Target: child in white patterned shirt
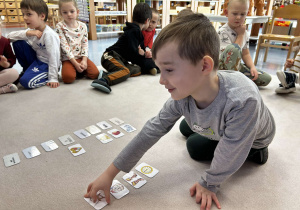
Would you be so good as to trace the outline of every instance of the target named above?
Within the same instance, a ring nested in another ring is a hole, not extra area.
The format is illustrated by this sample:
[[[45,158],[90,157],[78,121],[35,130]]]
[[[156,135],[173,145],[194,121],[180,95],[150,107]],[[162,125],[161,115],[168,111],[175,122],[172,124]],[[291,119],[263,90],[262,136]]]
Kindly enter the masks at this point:
[[[56,25],[56,31],[59,35],[61,43],[62,74],[61,72],[63,83],[72,83],[76,78],[81,77],[86,74],[87,78],[94,79],[98,78],[99,72],[96,66],[92,61],[88,59],[88,39],[87,28],[85,24],[77,20],[79,12],[76,0],[59,0],[59,10],[63,20]]]

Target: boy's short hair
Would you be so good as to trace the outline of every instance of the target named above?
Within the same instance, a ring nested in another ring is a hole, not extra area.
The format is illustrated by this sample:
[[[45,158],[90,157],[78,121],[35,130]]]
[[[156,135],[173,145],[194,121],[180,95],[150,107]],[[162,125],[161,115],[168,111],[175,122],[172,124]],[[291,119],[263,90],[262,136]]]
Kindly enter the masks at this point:
[[[44,22],[46,22],[48,17],[48,7],[44,1],[42,0],[22,0],[20,4],[20,8],[23,9],[29,9],[36,12],[39,15],[44,14],[45,16]]]
[[[184,9],[179,12],[177,16],[177,18],[184,16],[189,15],[194,13],[192,10],[187,8],[188,9]]]
[[[157,9],[153,8],[151,8],[152,13],[158,14],[159,15],[160,14]]]
[[[227,9],[228,8],[230,7],[228,6],[234,2],[239,2],[244,4],[247,5],[248,9],[249,7],[249,0],[229,0],[227,5],[228,5]]]
[[[59,10],[61,10],[61,7],[63,3],[65,3],[72,2],[77,10],[78,10],[78,5],[76,0],[59,0],[58,4],[59,6]]]
[[[135,5],[133,12],[133,22],[138,22],[136,23],[144,24],[147,19],[151,20],[152,16],[152,12],[150,6],[146,3],[139,3]]]
[[[217,69],[219,65],[219,58],[220,44],[219,37],[215,29],[207,17],[202,14],[193,14],[179,17],[174,21],[162,29],[155,40],[152,49],[152,55],[153,59],[156,59],[157,51],[162,48],[165,43],[175,41],[178,45],[178,53],[181,58],[186,59],[190,61],[195,65],[207,55],[213,59],[214,63],[214,69]]]

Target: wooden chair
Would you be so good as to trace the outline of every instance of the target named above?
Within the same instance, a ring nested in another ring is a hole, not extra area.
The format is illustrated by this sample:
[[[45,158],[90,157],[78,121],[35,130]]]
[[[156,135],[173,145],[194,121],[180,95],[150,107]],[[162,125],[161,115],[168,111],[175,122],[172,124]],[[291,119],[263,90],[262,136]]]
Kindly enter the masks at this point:
[[[269,47],[280,48],[289,50],[288,51],[287,58],[289,58],[292,52],[295,52],[294,58],[295,57],[300,45],[300,6],[293,4],[291,5],[286,6],[283,8],[281,8],[274,10],[271,25],[269,32],[270,33],[260,35],[258,40],[257,47],[254,64],[256,65],[258,60],[259,52],[262,47],[265,47],[266,49],[264,57],[264,62],[266,61],[268,53]],[[284,35],[272,34],[274,26],[274,23],[276,18],[280,18],[297,20],[297,26],[295,32],[294,30],[294,35]],[[277,45],[275,44],[276,40],[278,42],[288,42],[290,46]]]

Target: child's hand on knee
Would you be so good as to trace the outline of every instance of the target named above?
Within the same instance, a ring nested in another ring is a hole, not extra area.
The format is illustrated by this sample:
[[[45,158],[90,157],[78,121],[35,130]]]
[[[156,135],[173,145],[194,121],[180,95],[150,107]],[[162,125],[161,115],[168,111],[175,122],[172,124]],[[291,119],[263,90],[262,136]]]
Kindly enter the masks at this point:
[[[80,63],[80,65],[81,69],[86,70],[87,68],[87,62],[84,60],[83,59]]]
[[[255,81],[258,77],[258,72],[256,68],[251,68],[250,71],[252,78],[253,76],[252,80]]]
[[[8,68],[10,65],[10,63],[8,62],[6,57],[2,55],[0,55],[0,66],[2,66],[4,68]]]
[[[75,69],[80,73],[84,71],[84,69],[82,68],[80,63],[76,62],[74,65]]]
[[[200,203],[201,204],[200,209],[203,210],[210,210],[212,203],[212,201],[214,201],[218,209],[221,209],[221,207],[216,195],[216,194],[210,191],[203,187],[197,182],[190,188],[190,194],[193,198],[194,194],[196,197],[196,203]]]
[[[287,59],[285,64],[285,68],[291,68],[292,67],[294,63],[294,59]]]
[[[48,81],[47,86],[50,86],[50,88],[55,88],[59,87],[59,83],[57,82],[49,82]]]

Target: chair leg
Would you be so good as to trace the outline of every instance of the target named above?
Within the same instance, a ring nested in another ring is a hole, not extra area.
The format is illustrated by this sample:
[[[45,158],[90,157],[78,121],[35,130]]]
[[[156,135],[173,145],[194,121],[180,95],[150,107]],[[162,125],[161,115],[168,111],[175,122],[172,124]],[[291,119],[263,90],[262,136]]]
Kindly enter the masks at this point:
[[[257,63],[258,58],[259,54],[261,41],[261,37],[260,36],[257,44],[257,47],[255,56],[254,65],[258,64]]]
[[[269,49],[269,47],[266,47],[266,49],[264,57],[264,62],[266,62],[267,57]]]

